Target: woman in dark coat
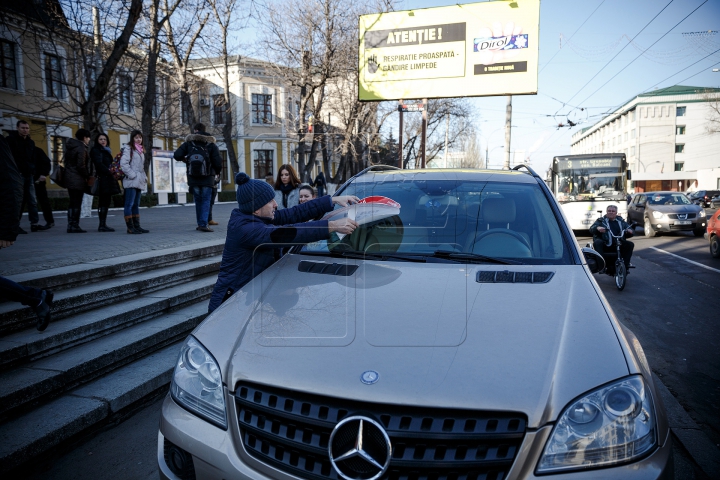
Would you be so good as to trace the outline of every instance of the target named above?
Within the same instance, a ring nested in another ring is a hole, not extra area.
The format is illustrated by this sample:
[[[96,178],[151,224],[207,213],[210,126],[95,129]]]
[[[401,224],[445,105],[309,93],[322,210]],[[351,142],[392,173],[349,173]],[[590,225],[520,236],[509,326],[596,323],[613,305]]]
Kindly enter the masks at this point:
[[[87,147],[90,141],[90,132],[85,129],[79,129],[73,138],[67,140],[64,161],[66,185],[68,190],[70,201],[68,213],[68,222],[67,233],[86,233],[79,225],[83,196],[87,189],[87,182],[91,174],[91,167],[88,154]]]
[[[120,188],[118,183],[112,175],[109,169],[113,160],[108,137],[105,133],[99,134],[93,147],[90,152],[90,156],[97,175],[99,204],[98,205],[99,226],[98,232],[113,232],[116,230],[106,225],[108,212],[112,196],[120,193]]]

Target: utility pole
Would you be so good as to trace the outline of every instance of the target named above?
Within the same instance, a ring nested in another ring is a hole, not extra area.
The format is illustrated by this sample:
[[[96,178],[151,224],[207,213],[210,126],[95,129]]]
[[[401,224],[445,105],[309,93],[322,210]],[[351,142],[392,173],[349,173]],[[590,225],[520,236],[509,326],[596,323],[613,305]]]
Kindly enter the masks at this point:
[[[510,170],[510,153],[512,113],[512,96],[508,94],[507,99],[506,115],[505,136],[505,162],[502,170]]]
[[[425,98],[423,99],[422,124],[421,152],[421,167],[422,169],[426,168],[426,146],[427,124],[427,99]]]
[[[399,122],[399,138],[398,142],[399,146],[398,157],[398,166],[401,170],[403,167],[403,115],[402,100],[398,100]]]
[[[444,167],[448,169],[447,159],[448,161],[448,142],[449,120],[449,113],[446,113],[446,131],[445,136],[444,163]]]

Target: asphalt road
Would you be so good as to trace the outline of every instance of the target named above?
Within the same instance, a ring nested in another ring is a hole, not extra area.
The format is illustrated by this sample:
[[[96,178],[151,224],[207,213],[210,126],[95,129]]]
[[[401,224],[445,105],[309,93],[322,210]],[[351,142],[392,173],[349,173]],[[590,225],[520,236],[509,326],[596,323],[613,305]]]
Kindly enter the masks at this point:
[[[705,239],[682,233],[645,239],[638,228],[633,261],[637,268],[631,270],[625,290],[621,292],[617,290],[611,277],[604,275],[595,276],[619,320],[635,332],[643,346],[651,367],[713,443],[720,446],[720,417],[717,413],[720,406],[720,312],[717,304],[720,297],[720,260],[710,257],[708,243]],[[101,433],[53,462],[51,467],[28,478],[41,479],[143,479],[157,478],[156,443],[161,400],[157,400],[123,423]],[[678,480],[707,478],[679,443],[674,442],[675,476]],[[577,237],[582,247],[591,239],[587,237]]]

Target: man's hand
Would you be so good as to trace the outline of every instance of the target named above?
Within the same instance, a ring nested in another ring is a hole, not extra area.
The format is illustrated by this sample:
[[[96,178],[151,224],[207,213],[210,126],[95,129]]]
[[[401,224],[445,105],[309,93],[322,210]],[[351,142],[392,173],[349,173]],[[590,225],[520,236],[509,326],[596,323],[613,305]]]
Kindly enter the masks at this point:
[[[329,221],[328,224],[330,233],[335,232],[343,234],[352,234],[353,232],[358,226],[357,222],[347,217],[339,220]]]
[[[598,228],[597,226],[597,231],[601,233],[605,233],[606,232],[606,228],[604,227],[599,226]]]
[[[46,176],[42,175],[40,175],[37,181],[38,182],[42,182],[43,184],[46,180]]]
[[[331,197],[333,202],[334,203],[344,207],[345,206],[347,206],[351,204],[358,203],[360,199],[357,197],[352,195],[348,195],[346,196],[341,196]]]
[[[12,241],[0,240],[0,248],[6,248],[13,245],[15,243]]]

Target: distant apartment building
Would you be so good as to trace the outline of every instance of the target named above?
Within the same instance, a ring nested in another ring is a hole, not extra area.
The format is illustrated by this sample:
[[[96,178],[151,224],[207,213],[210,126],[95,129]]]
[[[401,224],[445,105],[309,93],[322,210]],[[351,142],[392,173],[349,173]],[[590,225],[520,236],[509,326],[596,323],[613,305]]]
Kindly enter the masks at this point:
[[[570,154],[613,153],[624,153],[627,158],[632,178],[630,186],[637,192],[663,190],[685,191],[697,179],[699,188],[720,188],[720,133],[712,133],[707,130],[708,120],[718,113],[710,107],[720,102],[720,89],[678,85],[638,95],[596,124],[573,135]]]

